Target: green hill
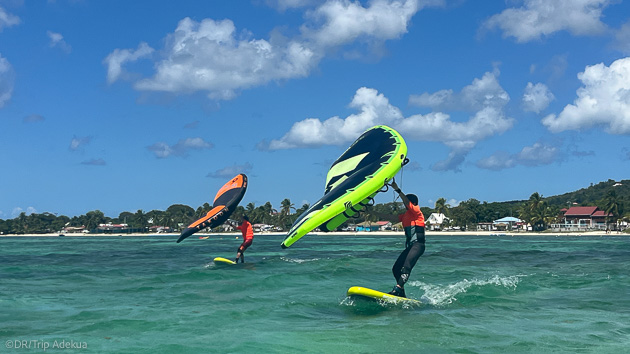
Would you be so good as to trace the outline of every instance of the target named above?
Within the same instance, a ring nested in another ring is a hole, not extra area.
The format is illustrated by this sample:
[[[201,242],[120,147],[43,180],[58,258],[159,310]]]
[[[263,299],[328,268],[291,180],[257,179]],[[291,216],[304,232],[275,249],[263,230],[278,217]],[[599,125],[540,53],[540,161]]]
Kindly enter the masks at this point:
[[[573,206],[597,206],[602,208],[602,201],[610,190],[614,190],[618,198],[626,203],[630,202],[630,180],[622,180],[618,182],[613,180],[608,180],[579,190],[558,195],[543,198],[550,206],[554,206],[559,208],[563,208]],[[515,201],[495,202],[488,203],[491,205],[498,206],[519,206],[528,200],[513,200]]]
[[[623,180],[618,182],[613,180],[609,180],[576,191],[567,193],[560,195],[544,198],[550,205],[562,207],[567,207],[576,205],[581,206],[597,206],[601,208],[603,207],[602,202],[610,190],[614,190],[618,198],[626,203],[630,200],[630,180]]]

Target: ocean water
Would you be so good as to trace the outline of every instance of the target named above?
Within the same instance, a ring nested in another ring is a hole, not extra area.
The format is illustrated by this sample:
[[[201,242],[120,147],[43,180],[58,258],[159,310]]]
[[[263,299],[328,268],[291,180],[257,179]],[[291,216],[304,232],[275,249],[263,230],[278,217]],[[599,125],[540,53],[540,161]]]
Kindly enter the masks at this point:
[[[428,236],[426,251],[415,268],[406,287],[407,296],[423,301],[423,305],[411,307],[353,300],[344,296],[350,286],[363,286],[389,292],[394,283],[390,268],[402,249],[404,236],[307,236],[288,249],[280,249],[281,236],[257,235],[246,255],[246,264],[215,266],[211,260],[217,256],[233,258],[240,243],[234,236],[214,235],[203,241],[194,236],[176,245],[177,235],[148,237],[0,237],[0,353],[39,352],[192,353],[504,353],[622,353],[630,351],[630,237],[514,237]]]

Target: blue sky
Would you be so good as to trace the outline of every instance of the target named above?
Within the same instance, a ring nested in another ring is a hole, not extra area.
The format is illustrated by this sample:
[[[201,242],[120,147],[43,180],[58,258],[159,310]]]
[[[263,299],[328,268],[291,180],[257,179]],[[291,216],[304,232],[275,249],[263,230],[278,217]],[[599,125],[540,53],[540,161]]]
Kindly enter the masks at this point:
[[[332,163],[365,129],[383,123],[397,129],[407,142],[411,162],[396,179],[405,191],[419,194],[421,205],[430,206],[441,196],[453,204],[472,198],[487,202],[526,199],[536,191],[547,197],[587,187],[592,183],[630,178],[630,4],[626,1],[591,0],[561,1],[382,0],[366,1],[255,0],[249,1],[113,1],[67,0],[45,1],[0,0],[0,197],[0,219],[14,218],[21,212],[50,212],[73,216],[97,209],[114,218],[122,211],[165,209],[176,202],[196,207],[213,199],[218,188],[237,173],[247,173],[251,182],[242,204],[271,202],[277,208],[285,197],[297,205],[316,202],[323,194],[326,172]],[[378,194],[377,203],[393,201],[392,192]]]

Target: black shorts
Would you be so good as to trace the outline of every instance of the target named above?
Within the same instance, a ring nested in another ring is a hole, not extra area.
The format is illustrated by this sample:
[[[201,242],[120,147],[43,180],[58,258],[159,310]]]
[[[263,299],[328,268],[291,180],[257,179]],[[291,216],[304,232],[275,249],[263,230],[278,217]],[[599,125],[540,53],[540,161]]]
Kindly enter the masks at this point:
[[[239,247],[238,251],[242,253],[253,243],[253,239],[249,239],[249,240],[244,241]]]

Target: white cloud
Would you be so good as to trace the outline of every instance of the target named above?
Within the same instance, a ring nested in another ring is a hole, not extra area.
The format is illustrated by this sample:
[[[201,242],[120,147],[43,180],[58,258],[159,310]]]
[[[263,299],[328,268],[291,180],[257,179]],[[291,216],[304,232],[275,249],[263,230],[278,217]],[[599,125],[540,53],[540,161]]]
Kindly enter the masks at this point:
[[[0,32],[2,32],[4,28],[7,28],[16,25],[20,23],[20,21],[19,17],[18,17],[6,12],[4,8],[0,6]]]
[[[264,84],[272,80],[280,80],[307,76],[315,62],[319,59],[313,51],[301,43],[293,41],[254,39],[237,39],[236,30],[231,20],[216,21],[208,19],[198,22],[186,17],[178,25],[177,29],[167,37],[166,58],[156,64],[156,73],[153,78],[141,80],[134,85],[137,90],[163,91],[176,93],[183,92],[208,91],[209,97],[215,99],[232,99],[236,94],[236,90]]]
[[[559,156],[559,149],[554,146],[540,143],[536,143],[532,146],[527,146],[523,148],[521,152],[516,155],[516,160],[521,164],[529,166],[534,166],[551,164],[557,160]]]
[[[19,215],[24,212],[28,217],[28,215],[37,213],[37,211],[34,207],[30,206],[28,207],[27,207],[26,211],[20,207],[16,207],[13,209],[11,214],[13,218],[15,218],[19,216]]]
[[[463,162],[470,151],[478,142],[491,136],[503,133],[512,127],[515,120],[505,116],[504,108],[511,98],[498,82],[499,70],[495,68],[494,72],[487,72],[480,78],[475,78],[471,84],[465,87],[459,93],[452,90],[441,90],[435,93],[424,93],[420,95],[411,95],[408,102],[412,105],[425,106],[433,109],[460,110],[475,112],[472,118],[465,122],[456,122],[451,120],[449,115],[442,112],[433,112],[426,115],[419,115],[411,116],[400,124],[401,133],[405,130],[406,136],[423,141],[440,141],[452,149],[448,157],[432,166],[434,171],[445,171],[450,170],[459,171],[459,167]]]
[[[336,116],[323,121],[316,118],[309,118],[294,124],[288,133],[278,140],[272,140],[267,147],[271,150],[311,147],[318,147],[324,145],[341,145],[353,141],[368,128],[378,124],[390,124],[403,119],[402,113],[398,108],[391,105],[386,97],[374,89],[363,87],[357,90],[350,106],[359,110],[359,114],[353,114],[343,119]]]
[[[435,171],[445,171],[449,170],[460,171],[459,167],[464,161],[468,153],[476,146],[477,142],[506,131],[514,125],[514,119],[505,117],[503,111],[492,107],[487,107],[476,113],[470,120],[463,122],[457,122],[451,121],[449,115],[440,112],[424,115],[414,115],[402,121],[396,126],[401,134],[407,138],[423,141],[433,141],[440,142],[451,148],[449,155],[446,159],[437,163],[430,168]]]
[[[457,207],[460,203],[461,202],[453,198],[449,199],[446,203],[452,207]]]
[[[12,211],[11,215],[15,218],[16,217],[20,215],[23,211],[23,209],[19,207],[15,207]]]
[[[232,178],[238,174],[243,173],[247,174],[252,170],[253,166],[248,162],[241,165],[234,165],[225,167],[214,172],[208,174],[207,177],[223,179],[227,179]]]
[[[516,166],[516,162],[513,156],[506,152],[500,151],[486,158],[479,160],[476,165],[481,168],[485,169],[494,170],[501,170],[512,167]]]
[[[479,111],[469,120],[465,122],[455,122],[451,120],[449,115],[441,112],[426,114],[428,115],[415,115],[405,119],[396,125],[400,129],[401,133],[406,132],[405,136],[416,140],[441,142],[457,150],[470,150],[478,142],[491,136],[505,132],[513,126],[514,120],[506,117],[502,111],[494,107],[486,107]]]
[[[435,110],[453,110],[476,111],[488,106],[500,108],[509,102],[510,98],[506,91],[501,87],[498,81],[499,71],[495,69],[492,73],[486,72],[481,79],[475,78],[471,84],[463,88],[461,92],[455,94],[452,89],[446,90],[441,90],[432,94],[426,93],[419,95],[411,95],[409,99],[409,104],[424,107],[429,107]]]
[[[498,152],[491,156],[477,161],[476,165],[481,168],[496,171],[514,167],[518,165],[531,166],[548,165],[558,160],[560,156],[559,149],[552,145],[538,142],[533,145],[524,147],[519,153],[513,155],[503,151]]]
[[[255,38],[247,31],[237,31],[233,22],[228,19],[219,21],[204,19],[199,22],[189,18],[182,19],[173,33],[167,35],[162,58],[154,64],[155,73],[152,77],[139,80],[134,85],[136,90],[178,93],[207,92],[209,98],[219,100],[232,99],[242,90],[276,81],[307,77],[328,52],[357,41],[362,41],[377,46],[388,40],[398,38],[406,32],[412,16],[422,7],[442,4],[444,0],[432,0],[421,2],[417,0],[373,0],[365,7],[358,2],[343,0],[329,0],[313,10],[307,12],[308,22],[300,26],[300,35],[290,38],[283,36],[279,30],[274,30],[268,39]],[[104,60],[108,65],[108,83],[117,80],[124,64],[130,61],[130,53],[117,49]],[[310,2],[284,0],[271,2],[286,8],[302,6]]]
[[[489,18],[482,26],[486,29],[500,28],[503,32],[503,37],[514,37],[518,43],[539,39],[543,36],[548,36],[556,32],[565,30],[575,35],[595,35],[603,33],[607,27],[600,20],[603,10],[612,2],[609,0],[525,0],[523,6],[516,8],[509,8],[500,13]]]
[[[469,151],[468,149],[463,149],[459,151],[454,150],[449,153],[448,157],[444,160],[436,162],[431,168],[434,171],[451,171],[460,172],[461,170],[460,166],[464,161]]]
[[[90,143],[90,142],[92,138],[91,136],[81,137],[77,137],[75,136],[71,141],[69,148],[71,151],[75,151],[84,146]]]
[[[413,115],[405,118],[400,109],[390,104],[388,99],[381,93],[374,89],[362,87],[358,89],[350,105],[360,112],[343,118],[336,116],[323,121],[316,118],[309,118],[295,123],[282,138],[270,141],[265,147],[271,150],[316,147],[324,145],[343,145],[353,141],[368,128],[380,124],[389,125],[396,129],[407,139],[440,142],[452,148],[448,158],[434,165],[433,170],[457,170],[470,150],[480,141],[508,130],[514,125],[514,119],[505,116],[503,109],[509,98],[501,88],[492,90],[497,95],[480,95],[479,92],[488,92],[487,85],[471,85],[462,90],[463,94],[451,95],[450,105],[460,107],[477,107],[481,108],[466,122],[453,122],[449,115],[441,112],[434,112],[424,115]],[[474,80],[478,83],[485,80]],[[470,98],[475,96],[477,100]]]
[[[4,106],[10,99],[12,95],[13,91],[15,73],[11,65],[8,60],[0,55],[0,108],[4,107]]]
[[[305,7],[315,4],[316,0],[266,0],[267,5],[271,7],[275,8],[282,12],[286,11],[288,9],[293,9]]]
[[[622,25],[620,29],[616,31],[615,36],[616,43],[616,47],[622,52],[627,55],[630,54],[630,22],[626,22],[626,23]]]
[[[46,119],[44,117],[38,114],[31,114],[31,115],[24,117],[23,120],[24,123],[29,123],[42,122]]]
[[[595,126],[605,126],[607,131],[612,134],[620,134],[625,135],[630,134],[630,57],[615,60],[608,68],[602,63],[586,67],[584,72],[578,74],[578,78],[582,81],[583,87],[577,90],[577,97],[573,104],[567,105],[558,116],[552,114],[545,117],[542,122],[549,130],[556,133],[568,130],[576,130],[588,128]]]
[[[554,95],[550,91],[547,86],[541,83],[533,84],[530,82],[528,82],[522,100],[523,107],[525,111],[529,111],[539,113],[548,107],[550,102],[555,99]]]
[[[60,49],[66,53],[70,53],[71,51],[71,46],[64,40],[62,35],[60,33],[56,33],[51,31],[47,31],[47,34],[50,40],[49,46],[52,48],[56,48],[55,47]]]
[[[96,159],[92,159],[81,162],[82,165],[87,165],[100,166],[104,166],[106,165],[106,161],[104,159],[100,158]]]
[[[158,142],[146,148],[153,152],[157,158],[165,158],[173,156],[182,157],[188,156],[189,151],[194,150],[200,150],[209,149],[213,148],[213,144],[205,141],[204,139],[198,137],[192,138],[183,139],[178,142],[174,145],[169,145],[163,142]]]
[[[127,63],[136,61],[141,58],[149,56],[155,50],[146,43],[142,42],[135,51],[130,49],[116,49],[104,59],[103,63],[107,65],[107,82],[110,84],[121,78],[124,74],[122,66]]]
[[[302,25],[302,31],[306,38],[310,38],[320,47],[329,48],[347,44],[362,37],[369,41],[376,41],[380,42],[391,39],[398,38],[407,31],[407,27],[411,18],[421,8],[418,0],[395,1],[387,0],[373,0],[368,7],[363,7],[359,2],[341,1],[328,1],[308,15],[316,25],[313,29],[306,25]]]

